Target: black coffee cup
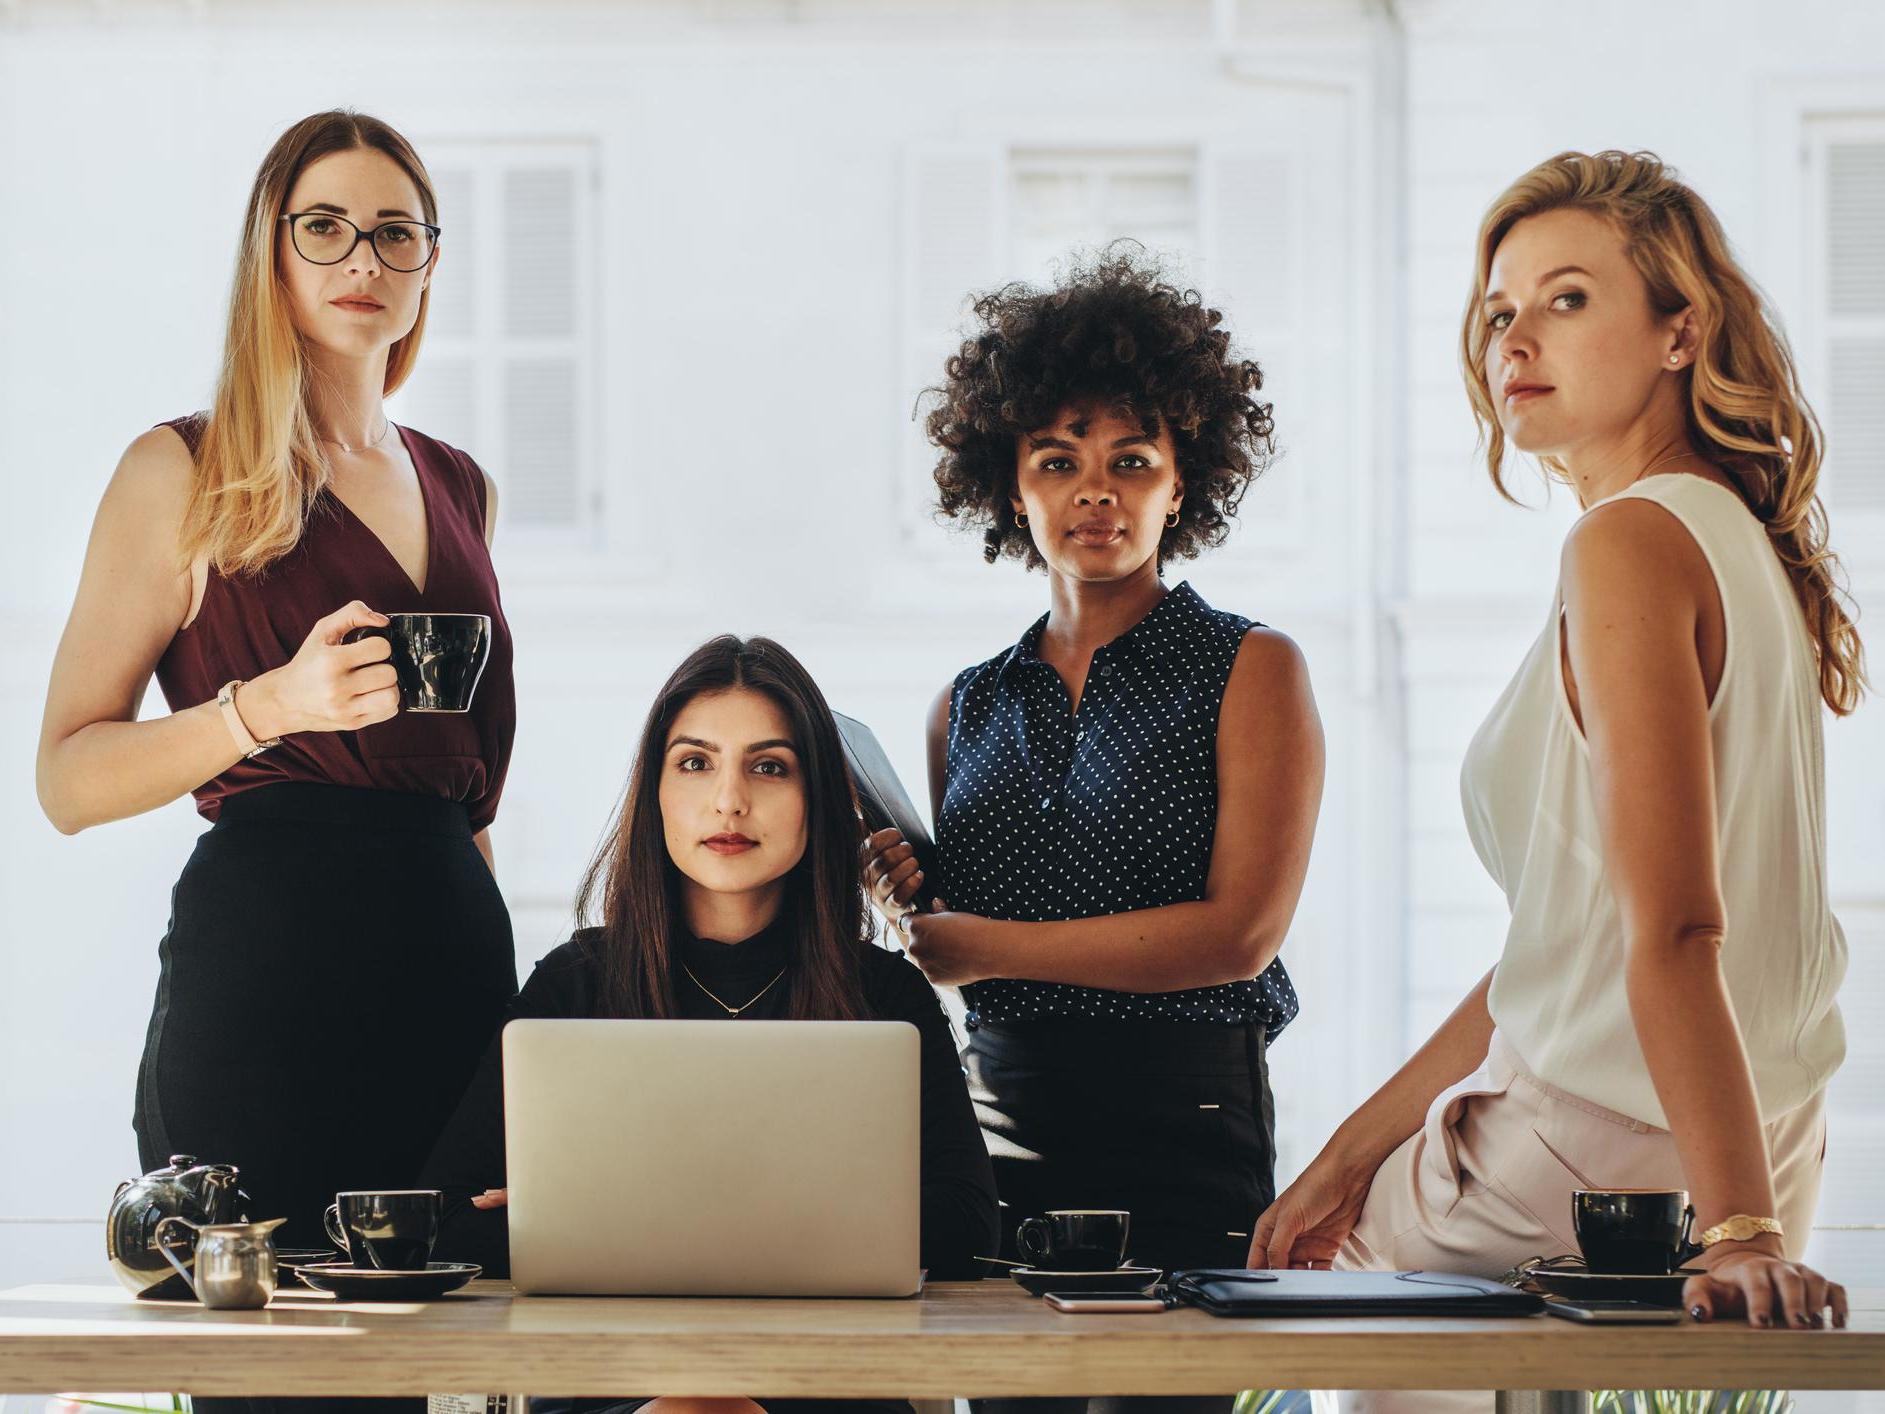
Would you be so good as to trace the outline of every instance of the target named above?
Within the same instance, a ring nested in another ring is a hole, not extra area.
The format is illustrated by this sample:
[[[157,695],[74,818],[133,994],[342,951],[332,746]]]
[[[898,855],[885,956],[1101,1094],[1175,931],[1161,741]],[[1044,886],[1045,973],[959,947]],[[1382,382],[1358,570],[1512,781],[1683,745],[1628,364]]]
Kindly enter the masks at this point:
[[[1573,1228],[1587,1267],[1592,1272],[1616,1274],[1667,1274],[1701,1250],[1691,1241],[1695,1213],[1684,1190],[1617,1189],[1613,1190],[1576,1190],[1573,1194]]]
[[[403,711],[433,713],[460,713],[468,711],[489,654],[493,626],[488,615],[465,613],[397,613],[388,615],[388,625],[358,628],[346,635],[349,642],[369,637],[385,638],[391,646],[390,662],[397,675]]]
[[[1118,1210],[1054,1210],[1041,1217],[1029,1217],[1018,1226],[1015,1239],[1021,1256],[1037,1269],[1066,1272],[1111,1271],[1123,1266],[1129,1230],[1130,1213]]]
[[[442,1192],[438,1190],[409,1190],[405,1191],[341,1192],[323,1215],[328,1236],[349,1255],[355,1268],[397,1271],[425,1271],[431,1256],[442,1212]]]

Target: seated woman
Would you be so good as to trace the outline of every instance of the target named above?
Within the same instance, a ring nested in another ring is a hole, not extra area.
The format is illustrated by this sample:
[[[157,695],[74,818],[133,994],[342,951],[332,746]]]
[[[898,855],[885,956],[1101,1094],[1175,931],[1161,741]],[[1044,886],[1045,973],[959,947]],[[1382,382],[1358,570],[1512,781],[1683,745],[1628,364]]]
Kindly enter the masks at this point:
[[[1579,1189],[1687,1189],[1700,1245],[1682,1296],[1695,1320],[1740,1317],[1760,1328],[1844,1325],[1847,1294],[1803,1261],[1826,1157],[1825,1088],[1846,1049],[1836,994],[1847,965],[1847,941],[1828,904],[1821,708],[1851,713],[1865,683],[1860,638],[1843,602],[1817,486],[1822,445],[1784,340],[1705,200],[1650,153],[1561,153],[1520,176],[1483,217],[1460,348],[1494,486],[1503,492],[1507,449],[1528,453],[1575,492],[1584,513],[1568,533],[1545,625],[1470,745],[1461,779],[1469,834],[1512,909],[1501,957],[1434,1034],[1349,1120],[1256,1224],[1250,1266],[1442,1270],[1493,1276],[1531,1257],[1576,1251],[1572,1193]],[[1491,1409],[1485,1393],[1364,1391],[1346,1405],[1352,1411]]]
[[[577,915],[595,921],[540,961],[510,1009],[511,1017],[608,1018],[904,1020],[921,1035],[921,1260],[931,1280],[976,1279],[998,1240],[996,1191],[948,1023],[930,986],[910,961],[870,943],[859,876],[859,827],[837,728],[822,694],[805,669],[776,642],[727,636],[711,639],[684,661],[660,691],[649,713],[618,820],[582,884]],[[427,1182],[447,1194],[439,1256],[479,1262],[493,1276],[509,1273],[500,1048],[495,1040],[427,1167]],[[649,1410],[813,1408],[807,1401],[661,1400]]]

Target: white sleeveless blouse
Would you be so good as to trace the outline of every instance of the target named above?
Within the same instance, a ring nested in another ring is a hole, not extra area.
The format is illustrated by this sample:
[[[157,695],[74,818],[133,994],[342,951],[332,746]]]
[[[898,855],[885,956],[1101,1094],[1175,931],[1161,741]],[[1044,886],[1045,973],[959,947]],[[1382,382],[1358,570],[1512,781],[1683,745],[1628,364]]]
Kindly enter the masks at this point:
[[[1725,662],[1709,715],[1717,804],[1717,850],[1728,926],[1720,960],[1751,1066],[1763,1121],[1770,1123],[1819,1091],[1844,1058],[1844,1028],[1834,997],[1846,970],[1847,942],[1827,900],[1821,707],[1816,658],[1801,609],[1762,525],[1733,491],[1699,477],[1678,473],[1647,477],[1615,495],[1655,501],[1676,517],[1700,546],[1714,574],[1726,625]],[[1619,909],[1604,868],[1585,740],[1572,714],[1560,673],[1559,598],[1554,596],[1550,620],[1469,746],[1461,777],[1468,829],[1482,862],[1507,895],[1512,918],[1488,1002],[1493,1021],[1533,1072],[1552,1085],[1659,1128],[1668,1126],[1637,1039],[1626,996],[1624,939]]]

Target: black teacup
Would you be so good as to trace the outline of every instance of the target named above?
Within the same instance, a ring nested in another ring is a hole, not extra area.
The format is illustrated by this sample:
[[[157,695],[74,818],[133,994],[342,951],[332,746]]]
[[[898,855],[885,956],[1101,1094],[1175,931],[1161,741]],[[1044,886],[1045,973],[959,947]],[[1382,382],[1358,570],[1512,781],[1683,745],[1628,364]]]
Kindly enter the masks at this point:
[[[492,631],[490,618],[480,613],[394,613],[385,627],[362,627],[346,635],[349,642],[368,637],[385,638],[391,646],[390,662],[397,674],[402,708],[405,712],[458,713],[468,711],[488,657]]]
[[[1683,1190],[1618,1189],[1614,1190],[1576,1190],[1573,1194],[1573,1227],[1587,1267],[1592,1272],[1619,1274],[1667,1274],[1700,1250],[1691,1240],[1695,1214]]]
[[[1123,1265],[1129,1230],[1129,1212],[1116,1210],[1054,1210],[1041,1217],[1029,1217],[1018,1226],[1015,1240],[1021,1256],[1038,1269],[1066,1272],[1116,1270]]]
[[[425,1271],[436,1239],[442,1208],[442,1193],[438,1190],[412,1190],[406,1191],[342,1192],[324,1214],[324,1224],[331,1239],[350,1256],[355,1268],[400,1271]]]

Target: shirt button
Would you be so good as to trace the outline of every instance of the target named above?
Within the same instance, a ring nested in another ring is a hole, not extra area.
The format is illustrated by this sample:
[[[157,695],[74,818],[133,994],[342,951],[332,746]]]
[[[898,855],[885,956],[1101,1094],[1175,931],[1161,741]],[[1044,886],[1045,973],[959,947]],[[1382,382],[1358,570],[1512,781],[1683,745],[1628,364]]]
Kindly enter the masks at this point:
[[[1041,809],[1048,810],[1052,808],[1053,799],[1051,794],[1043,797],[1041,801]]]
[[[1085,733],[1084,729],[1077,729],[1075,738],[1076,742],[1084,740]]]
[[[1101,677],[1110,676],[1113,666],[1109,663],[1104,663],[1099,666],[1098,670]]]

